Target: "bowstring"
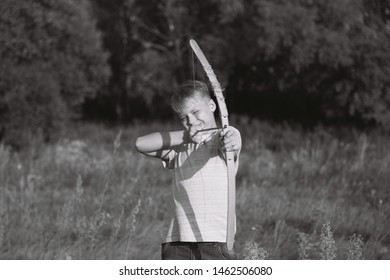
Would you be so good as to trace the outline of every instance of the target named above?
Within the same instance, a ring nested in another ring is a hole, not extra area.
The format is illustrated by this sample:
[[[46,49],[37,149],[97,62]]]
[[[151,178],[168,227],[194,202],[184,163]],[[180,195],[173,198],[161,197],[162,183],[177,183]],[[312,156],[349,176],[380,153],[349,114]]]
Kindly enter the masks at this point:
[[[193,84],[193,89],[195,92],[195,66],[194,57],[194,53],[191,49],[192,59],[192,68]]]
[[[195,66],[194,52],[191,48],[192,63],[192,67],[193,85],[193,90],[195,93],[195,83],[196,79]],[[200,168],[199,170],[200,178],[202,183],[204,208],[205,208],[206,193],[205,192],[205,186],[203,178],[202,170]],[[203,144],[202,141],[200,143],[196,143],[195,150],[198,150],[203,158],[205,157],[203,152],[202,149],[205,148],[204,143]],[[203,220],[205,223],[206,217],[206,211],[204,211],[204,215]],[[205,228],[205,224],[203,226],[203,228]]]

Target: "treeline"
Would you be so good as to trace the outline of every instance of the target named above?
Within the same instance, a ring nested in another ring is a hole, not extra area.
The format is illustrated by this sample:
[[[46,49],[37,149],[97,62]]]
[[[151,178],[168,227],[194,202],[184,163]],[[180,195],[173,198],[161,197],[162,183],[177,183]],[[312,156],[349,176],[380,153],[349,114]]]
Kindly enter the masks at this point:
[[[96,28],[96,21],[92,15],[92,7],[87,0],[2,0],[0,6],[0,137],[1,141],[19,148],[26,146],[36,137],[49,141],[56,138],[63,125],[69,120],[82,114],[82,106],[87,98],[94,98],[99,91],[106,85],[111,72],[107,61],[109,53],[103,49],[101,32]]]
[[[37,134],[48,140],[55,137],[55,133],[67,120],[77,117],[96,120],[128,122],[138,118],[170,118],[169,97],[179,83],[193,78],[206,80],[200,65],[191,53],[188,42],[190,38],[196,39],[209,59],[225,90],[229,111],[274,120],[294,120],[310,124],[318,122],[351,122],[363,124],[377,124],[387,127],[390,122],[390,0],[384,0],[204,0],[200,1],[184,0],[13,0],[3,0],[0,6],[0,136],[3,141],[22,145],[26,135]]]

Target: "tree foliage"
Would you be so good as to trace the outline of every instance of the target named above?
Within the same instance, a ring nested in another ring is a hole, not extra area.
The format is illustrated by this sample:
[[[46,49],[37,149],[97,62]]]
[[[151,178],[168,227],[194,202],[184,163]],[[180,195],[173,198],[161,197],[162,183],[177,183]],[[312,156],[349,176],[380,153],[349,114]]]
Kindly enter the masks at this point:
[[[206,1],[174,0],[161,1],[157,0],[146,1],[138,0],[119,0],[114,2],[107,0],[94,0],[95,6],[100,27],[106,35],[104,42],[112,55],[110,61],[113,74],[110,84],[109,95],[101,97],[101,101],[96,103],[107,104],[107,99],[114,103],[115,108],[113,117],[122,120],[130,120],[135,117],[150,115],[156,117],[166,116],[170,114],[169,103],[169,97],[177,84],[193,78],[189,38],[196,38],[212,56],[218,71],[226,64],[223,51],[228,50],[226,42],[220,35],[220,23],[230,23],[232,19],[239,14],[242,7],[242,1],[232,1],[210,0]],[[196,77],[204,78],[201,69],[195,64]],[[227,74],[220,70],[222,80],[227,79]]]
[[[341,0],[337,1],[319,0],[205,0],[201,1],[183,0],[90,0],[93,5],[91,10],[87,0],[25,0],[3,0],[0,9],[0,127],[4,140],[17,139],[19,134],[32,134],[39,130],[44,137],[50,138],[55,130],[82,105],[86,116],[101,119],[130,121],[138,117],[164,117],[170,115],[169,98],[176,85],[192,78],[207,80],[200,65],[190,50],[189,39],[195,38],[210,61],[225,91],[230,111],[281,120],[290,119],[314,123],[320,121],[358,121],[362,123],[378,123],[386,126],[390,120],[389,76],[390,70],[390,2],[386,0]],[[101,41],[109,56],[102,50]],[[96,28],[92,10],[100,32]],[[104,86],[109,76],[109,84]]]
[[[373,24],[368,17],[363,1],[347,0],[337,1],[315,0],[273,1],[263,0],[256,3],[258,18],[257,24],[258,30],[257,40],[259,63],[259,68],[268,72],[267,80],[273,81],[268,85],[268,91],[286,93],[294,96],[300,101],[304,95],[316,101],[318,112],[327,119],[344,119],[348,118],[386,122],[389,117],[387,110],[390,104],[390,85],[387,78],[390,73],[390,56],[388,52],[390,45],[390,34],[382,24]],[[264,69],[263,65],[267,65],[268,69]]]
[[[18,147],[26,145],[32,135],[38,135],[48,140],[54,137],[64,122],[78,114],[80,108],[86,97],[93,97],[102,86],[109,75],[109,69],[106,62],[107,56],[101,46],[100,34],[96,28],[90,13],[90,9],[87,1],[63,0],[59,1],[49,0],[3,0],[0,9],[0,128],[3,140]]]
[[[117,59],[111,59],[114,75],[120,78],[110,84],[120,91],[118,100],[121,107],[143,103],[149,114],[167,112],[169,96],[176,85],[184,80],[195,78],[206,79],[200,67],[192,57],[188,44],[189,38],[195,38],[206,54],[225,88],[230,110],[266,117],[314,122],[319,121],[349,121],[372,122],[386,124],[389,120],[389,76],[390,66],[389,1],[342,0],[338,1],[316,0],[264,0],[232,1],[218,0],[196,1],[179,0],[157,1],[120,0],[115,2],[120,15],[113,21],[117,24],[110,25],[111,19],[106,16],[105,31],[108,35],[114,31],[120,43],[116,45],[110,45],[110,51]],[[109,0],[96,0],[99,8],[107,11]],[[125,112],[131,117],[131,106],[119,111]]]

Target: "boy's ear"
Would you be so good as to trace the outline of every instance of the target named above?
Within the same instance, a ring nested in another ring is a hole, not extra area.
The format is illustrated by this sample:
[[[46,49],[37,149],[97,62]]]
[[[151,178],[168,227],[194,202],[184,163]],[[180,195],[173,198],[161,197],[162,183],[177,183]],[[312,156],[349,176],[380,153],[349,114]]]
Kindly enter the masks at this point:
[[[216,104],[215,103],[211,98],[209,102],[210,108],[210,110],[213,112],[215,112],[216,108]]]

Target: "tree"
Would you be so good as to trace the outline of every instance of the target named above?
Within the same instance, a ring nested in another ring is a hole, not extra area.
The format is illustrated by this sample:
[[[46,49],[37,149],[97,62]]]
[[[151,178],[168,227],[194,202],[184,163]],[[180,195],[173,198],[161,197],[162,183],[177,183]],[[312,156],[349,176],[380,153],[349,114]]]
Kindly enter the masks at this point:
[[[81,106],[86,97],[93,97],[106,81],[109,75],[109,69],[106,62],[107,54],[102,50],[100,35],[91,16],[88,1],[64,0],[59,1],[49,0],[3,0],[0,9],[0,122],[1,140],[20,148],[28,144],[31,135],[38,135],[45,140],[53,139],[60,130],[61,126],[68,120],[79,115]]]
[[[96,0],[100,26],[106,35],[105,44],[111,54],[110,64],[113,72],[109,93],[103,100],[102,105],[112,100],[115,114],[120,120],[128,120],[145,115],[159,117],[169,111],[169,97],[177,84],[192,78],[207,80],[200,65],[192,57],[188,42],[190,38],[196,39],[210,61],[222,85],[225,89],[229,110],[261,117],[284,120],[289,119],[313,123],[320,121],[342,121],[387,124],[389,117],[389,83],[388,79],[390,68],[389,4],[389,0],[342,0],[338,1],[318,0],[243,0],[232,1],[220,0],[191,1],[187,0],[147,1],[135,0]]]
[[[95,103],[107,104],[107,100],[113,100],[116,118],[120,120],[130,120],[136,117],[148,116],[159,117],[170,115],[169,98],[172,92],[179,83],[193,78],[193,70],[189,42],[189,38],[195,38],[212,57],[213,65],[219,73],[219,77],[222,81],[227,82],[227,64],[224,56],[230,49],[226,47],[226,42],[221,36],[221,26],[230,24],[233,19],[240,14],[243,1],[208,0],[204,1],[178,0],[169,0],[165,1],[155,0],[148,1],[134,0],[120,0],[116,1],[102,0],[95,0],[96,13],[99,20],[99,26],[105,34],[105,45],[111,54],[110,63],[113,74],[110,84],[110,95],[100,97],[102,101],[95,101]],[[195,63],[196,78],[208,79],[203,76],[203,70]]]
[[[247,60],[237,64],[244,75],[234,81],[235,86],[245,85],[241,92],[249,92],[252,103],[265,104],[274,109],[279,110],[282,118],[289,117],[307,121],[329,120],[357,120],[365,122],[378,122],[383,124],[389,122],[390,86],[388,79],[390,72],[390,35],[383,22],[373,21],[374,15],[368,13],[363,1],[349,0],[336,1],[318,0],[253,0],[251,8],[253,15],[249,17],[254,26],[244,33],[245,37],[253,38],[250,44],[257,46],[246,54]]]

